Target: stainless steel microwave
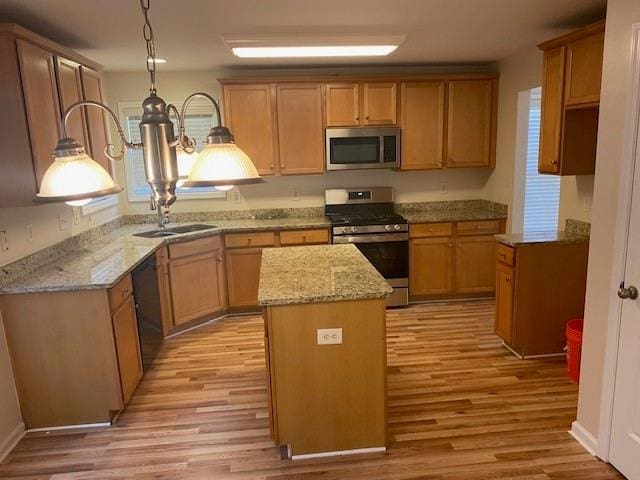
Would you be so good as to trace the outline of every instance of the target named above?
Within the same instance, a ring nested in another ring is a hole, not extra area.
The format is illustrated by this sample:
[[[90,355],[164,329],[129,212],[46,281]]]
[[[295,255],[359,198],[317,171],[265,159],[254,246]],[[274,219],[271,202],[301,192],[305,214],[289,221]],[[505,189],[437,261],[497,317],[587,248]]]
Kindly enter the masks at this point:
[[[326,154],[327,170],[367,169],[386,168],[400,168],[400,129],[395,127],[372,127],[370,128],[326,128]]]

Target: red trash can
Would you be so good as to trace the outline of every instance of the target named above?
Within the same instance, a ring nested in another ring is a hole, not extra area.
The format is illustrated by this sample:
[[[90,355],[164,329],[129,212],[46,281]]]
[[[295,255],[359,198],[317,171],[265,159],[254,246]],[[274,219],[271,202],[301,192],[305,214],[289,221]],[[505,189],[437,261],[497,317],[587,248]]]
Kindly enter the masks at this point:
[[[573,381],[577,383],[579,382],[580,371],[581,351],[583,329],[584,319],[573,319],[568,322],[566,327],[567,347],[567,373],[569,378]]]

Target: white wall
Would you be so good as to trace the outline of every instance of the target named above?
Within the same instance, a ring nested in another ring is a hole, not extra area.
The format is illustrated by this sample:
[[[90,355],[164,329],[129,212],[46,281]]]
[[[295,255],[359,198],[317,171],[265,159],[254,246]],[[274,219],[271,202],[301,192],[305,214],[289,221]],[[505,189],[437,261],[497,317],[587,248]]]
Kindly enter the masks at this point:
[[[11,365],[4,334],[2,319],[0,315],[0,462],[24,430],[16,393]]]
[[[578,422],[597,439],[599,427],[604,355],[610,303],[618,300],[611,288],[613,261],[614,235],[620,184],[620,162],[622,157],[626,110],[628,103],[631,38],[631,26],[640,21],[640,2],[636,0],[608,0],[600,113],[596,170],[591,220],[592,221],[585,315],[585,326],[582,355],[582,372],[580,382],[578,413]]]

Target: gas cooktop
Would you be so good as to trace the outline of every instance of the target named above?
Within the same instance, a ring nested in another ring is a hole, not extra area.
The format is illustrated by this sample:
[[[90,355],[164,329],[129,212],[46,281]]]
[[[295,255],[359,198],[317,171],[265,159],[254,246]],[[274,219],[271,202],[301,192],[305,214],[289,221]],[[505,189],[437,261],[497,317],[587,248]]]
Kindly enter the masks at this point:
[[[346,226],[369,225],[407,224],[407,220],[399,214],[393,213],[354,213],[352,214],[344,212],[339,213],[326,213],[333,226]]]

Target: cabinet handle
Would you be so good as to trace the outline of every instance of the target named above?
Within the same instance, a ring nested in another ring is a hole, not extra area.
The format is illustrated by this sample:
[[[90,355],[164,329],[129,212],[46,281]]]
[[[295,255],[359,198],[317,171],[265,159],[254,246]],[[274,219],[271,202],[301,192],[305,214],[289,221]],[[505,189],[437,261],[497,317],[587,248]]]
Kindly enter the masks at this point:
[[[505,283],[511,283],[511,279],[510,277],[506,277],[505,281],[507,282]]]
[[[558,161],[556,160],[552,160],[551,163],[553,165],[558,165]]]
[[[270,167],[271,170],[274,170],[275,169],[275,165],[273,164],[271,164]]]
[[[304,234],[302,238],[304,243],[305,242],[307,241],[307,236],[305,235]]]
[[[462,248],[462,244],[460,243],[458,243],[458,248]]]
[[[218,257],[216,258],[217,262],[221,263],[222,262],[222,258],[220,257]]]
[[[283,170],[286,169],[286,165],[281,165],[281,169]]]
[[[369,120],[369,116],[368,115],[364,118],[367,120]]]
[[[451,249],[453,247],[453,243],[449,243],[448,247],[449,246]]]
[[[356,121],[359,121],[360,119],[359,115],[358,117],[357,115],[355,118]]]
[[[251,244],[252,240],[252,238],[250,237],[248,238],[247,239],[247,244]]]

